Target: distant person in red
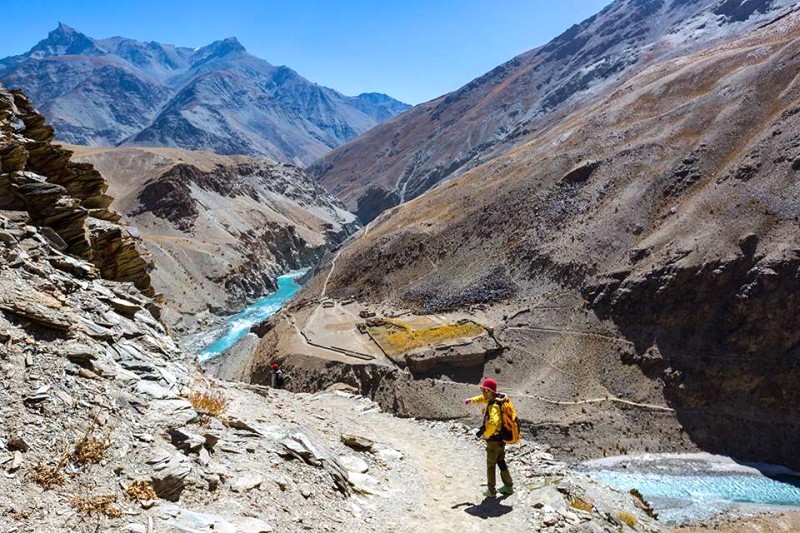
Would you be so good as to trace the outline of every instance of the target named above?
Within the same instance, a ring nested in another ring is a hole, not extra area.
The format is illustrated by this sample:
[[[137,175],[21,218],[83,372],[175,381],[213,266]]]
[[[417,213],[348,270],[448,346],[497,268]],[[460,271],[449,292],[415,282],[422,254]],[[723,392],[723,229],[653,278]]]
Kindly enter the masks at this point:
[[[484,439],[486,443],[487,461],[487,487],[483,492],[483,496],[494,498],[498,492],[505,496],[513,494],[513,481],[505,460],[505,443],[501,434],[503,426],[500,402],[504,401],[505,395],[497,392],[498,385],[496,380],[489,378],[485,378],[480,386],[482,395],[464,400],[464,404],[485,403],[483,424],[476,434],[480,438]],[[496,490],[496,467],[500,468],[500,474],[504,485]]]
[[[271,387],[276,389],[283,388],[287,378],[283,371],[277,363],[273,363],[271,366]]]

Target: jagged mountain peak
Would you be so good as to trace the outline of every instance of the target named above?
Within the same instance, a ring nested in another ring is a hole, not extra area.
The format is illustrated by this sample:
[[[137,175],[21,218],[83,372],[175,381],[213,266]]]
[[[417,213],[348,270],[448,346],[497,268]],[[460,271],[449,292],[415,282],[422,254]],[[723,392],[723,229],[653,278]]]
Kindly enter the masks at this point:
[[[55,55],[77,55],[81,54],[94,55],[100,55],[104,53],[95,43],[94,40],[77,30],[60,21],[58,26],[48,34],[47,38],[39,42],[30,52],[31,56],[45,57]]]
[[[193,54],[191,60],[194,65],[198,65],[209,61],[209,60],[221,58],[235,54],[247,54],[246,48],[240,43],[236,37],[229,37],[224,39],[215,41],[208,45],[200,48]]]
[[[356,97],[362,100],[371,102],[376,103],[385,103],[393,101],[391,97],[383,93],[371,92],[364,92],[366,93],[361,93]]]
[[[257,155],[305,166],[327,152],[409,107],[398,101],[374,103],[346,96],[305,79],[288,67],[278,67],[250,54],[237,38],[229,37],[195,49],[154,42],[143,42],[119,36],[94,40],[62,23],[33,49],[24,54],[0,60],[0,80],[11,86],[24,89],[53,124],[59,139],[70,143],[97,146],[146,143],[150,145],[210,150],[218,153]]]
[[[68,25],[64,23],[59,21],[57,28],[50,32],[49,35],[51,38],[57,35],[83,35],[82,33]]]

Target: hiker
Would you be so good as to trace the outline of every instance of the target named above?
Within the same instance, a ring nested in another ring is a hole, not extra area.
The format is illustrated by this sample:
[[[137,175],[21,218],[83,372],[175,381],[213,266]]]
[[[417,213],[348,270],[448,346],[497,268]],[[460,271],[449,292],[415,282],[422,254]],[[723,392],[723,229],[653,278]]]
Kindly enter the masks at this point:
[[[482,438],[486,441],[487,463],[487,488],[482,492],[485,497],[495,497],[498,492],[503,495],[513,494],[513,481],[505,461],[505,442],[501,433],[503,426],[501,408],[501,403],[506,401],[506,395],[497,392],[497,381],[490,378],[484,378],[480,387],[482,391],[481,395],[464,400],[464,404],[481,403],[487,404],[484,410],[483,424],[476,434],[477,437]],[[500,467],[500,474],[504,485],[496,490],[496,466]]]
[[[276,389],[283,388],[286,380],[286,376],[283,372],[280,367],[276,362],[271,365],[272,374],[271,372],[271,387]]]

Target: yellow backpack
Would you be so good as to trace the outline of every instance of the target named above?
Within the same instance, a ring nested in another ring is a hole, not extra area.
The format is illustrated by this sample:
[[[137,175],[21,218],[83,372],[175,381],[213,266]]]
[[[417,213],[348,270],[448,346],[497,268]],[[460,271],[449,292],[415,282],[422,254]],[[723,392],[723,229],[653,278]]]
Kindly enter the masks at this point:
[[[499,398],[495,401],[500,405],[501,411],[502,426],[500,435],[504,443],[509,444],[514,444],[520,442],[520,424],[517,414],[510,397],[504,395],[504,398]]]

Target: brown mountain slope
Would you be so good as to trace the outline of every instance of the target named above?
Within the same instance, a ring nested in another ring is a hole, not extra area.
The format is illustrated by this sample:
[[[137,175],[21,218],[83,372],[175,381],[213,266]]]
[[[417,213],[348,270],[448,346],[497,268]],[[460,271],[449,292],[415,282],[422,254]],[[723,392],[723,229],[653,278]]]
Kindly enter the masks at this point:
[[[464,311],[475,305],[497,303],[486,312],[505,351],[466,374],[445,366],[406,378],[417,380],[403,390],[400,406],[411,414],[425,414],[438,396],[454,404],[465,384],[496,373],[505,387],[530,395],[520,410],[541,431],[551,431],[557,407],[540,404],[537,396],[563,401],[616,397],[668,406],[686,433],[677,433],[668,415],[633,418],[628,411],[580,409],[551,438],[583,453],[604,454],[608,447],[664,449],[696,446],[741,457],[800,465],[792,447],[800,436],[799,401],[800,318],[794,311],[800,300],[800,22],[796,13],[740,39],[650,67],[593,106],[563,118],[529,142],[381,216],[337,256],[334,268],[323,271],[307,289],[309,296],[326,286],[326,294],[429,312]],[[428,396],[414,407],[411,390],[428,386]],[[444,384],[428,385],[419,377],[448,376]],[[440,408],[436,416],[457,416],[456,409]]]
[[[198,316],[240,309],[249,301],[275,289],[275,277],[288,270],[311,266],[331,247],[341,242],[357,227],[355,216],[347,212],[340,203],[296,167],[244,156],[221,156],[205,152],[155,148],[98,148],[72,147],[78,160],[92,163],[110,183],[109,193],[116,198],[114,205],[142,235],[142,240],[155,266],[151,274],[154,287],[170,301],[167,319],[180,327],[192,328]]]
[[[413,108],[328,154],[311,168],[311,172],[366,223],[383,210],[413,198],[437,184],[535,137],[554,121],[603,95],[611,85],[646,67],[720,40],[728,39],[741,34],[778,15],[796,2],[789,0],[753,0],[736,9],[735,2],[723,0],[616,0],[598,14],[571,28],[546,45],[525,53],[498,67],[454,92]]]

